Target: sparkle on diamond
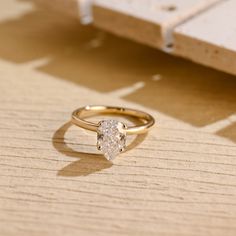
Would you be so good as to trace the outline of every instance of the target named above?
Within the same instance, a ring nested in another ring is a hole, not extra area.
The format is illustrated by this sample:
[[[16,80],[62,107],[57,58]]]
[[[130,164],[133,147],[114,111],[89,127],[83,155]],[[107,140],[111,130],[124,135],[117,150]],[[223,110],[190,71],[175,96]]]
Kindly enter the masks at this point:
[[[126,137],[126,133],[124,128],[124,124],[118,121],[114,120],[104,120],[100,122],[98,129],[97,141],[97,145],[98,149],[102,151],[105,157],[109,160],[111,160],[115,158],[120,152],[124,150],[125,146]]]

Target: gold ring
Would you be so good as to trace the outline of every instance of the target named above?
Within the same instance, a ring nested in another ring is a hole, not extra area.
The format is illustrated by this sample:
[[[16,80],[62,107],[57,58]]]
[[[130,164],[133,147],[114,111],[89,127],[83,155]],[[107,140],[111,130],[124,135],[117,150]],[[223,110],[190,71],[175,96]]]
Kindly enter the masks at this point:
[[[108,160],[112,160],[121,152],[125,150],[126,144],[126,135],[137,134],[145,133],[154,125],[155,121],[153,117],[147,113],[137,110],[128,108],[108,106],[96,105],[89,105],[75,110],[72,114],[72,123],[82,128],[92,131],[97,132],[97,147],[104,155]],[[139,120],[142,124],[132,126],[128,126],[119,121],[112,119],[103,120],[97,123],[93,123],[84,119],[98,114],[109,114],[113,115],[116,114],[121,115],[130,116]]]

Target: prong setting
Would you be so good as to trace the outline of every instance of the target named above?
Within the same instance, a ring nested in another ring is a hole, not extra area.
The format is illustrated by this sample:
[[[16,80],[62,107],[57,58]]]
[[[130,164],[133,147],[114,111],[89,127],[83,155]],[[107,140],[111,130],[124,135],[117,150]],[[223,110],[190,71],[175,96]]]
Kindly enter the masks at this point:
[[[126,142],[126,125],[116,120],[104,120],[100,122],[99,121],[99,126],[97,130],[97,146],[98,150],[102,151],[105,157],[109,160],[113,160],[119,153],[124,151],[125,150]]]

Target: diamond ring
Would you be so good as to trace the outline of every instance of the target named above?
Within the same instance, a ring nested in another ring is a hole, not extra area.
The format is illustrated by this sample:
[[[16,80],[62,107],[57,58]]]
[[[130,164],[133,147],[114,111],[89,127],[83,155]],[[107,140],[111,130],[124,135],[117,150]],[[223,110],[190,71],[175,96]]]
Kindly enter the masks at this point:
[[[128,108],[107,106],[93,105],[89,105],[75,110],[72,114],[72,122],[73,124],[85,129],[97,132],[97,147],[104,155],[108,160],[113,160],[119,153],[124,151],[126,146],[126,135],[135,134],[139,134],[147,132],[154,124],[155,122],[154,118],[150,115],[148,113],[133,109]],[[139,120],[142,124],[132,126],[128,126],[119,121],[112,119],[106,119],[96,123],[91,122],[86,120],[86,118],[96,115],[100,115],[101,114],[109,114],[113,115],[115,114],[127,116],[130,116]]]

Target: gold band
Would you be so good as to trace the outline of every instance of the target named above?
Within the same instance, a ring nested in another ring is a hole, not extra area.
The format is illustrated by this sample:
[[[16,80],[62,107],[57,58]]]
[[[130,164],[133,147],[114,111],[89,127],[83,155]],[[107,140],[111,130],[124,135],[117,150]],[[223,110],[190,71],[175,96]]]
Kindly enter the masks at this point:
[[[126,108],[118,107],[106,106],[94,105],[90,105],[78,109],[73,112],[72,115],[72,120],[73,124],[74,124],[85,129],[93,131],[97,131],[99,124],[97,123],[93,123],[85,120],[84,118],[96,115],[103,114],[116,114],[134,117],[134,118],[138,119],[143,122],[142,123],[141,125],[132,126],[128,126],[126,129],[126,133],[129,134],[139,134],[147,132],[150,128],[154,125],[155,121],[153,117],[147,113],[137,110]]]

